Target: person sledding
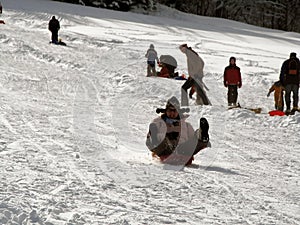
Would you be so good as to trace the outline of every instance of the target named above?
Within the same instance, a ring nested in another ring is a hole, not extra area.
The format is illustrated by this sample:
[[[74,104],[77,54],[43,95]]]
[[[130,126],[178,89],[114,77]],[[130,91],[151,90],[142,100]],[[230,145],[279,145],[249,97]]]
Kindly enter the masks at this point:
[[[185,121],[188,115],[184,114],[186,109],[181,109],[179,101],[176,97],[172,97],[167,102],[165,109],[157,109],[157,113],[162,113],[159,117],[154,119],[149,126],[149,131],[147,135],[146,145],[152,153],[152,157],[157,157],[165,163],[187,165],[191,164],[194,158],[193,156],[203,149],[211,146],[209,139],[209,125],[207,120],[203,116],[200,120],[200,128],[195,131],[191,124]]]
[[[173,56],[169,55],[161,55],[159,59],[159,67],[161,67],[161,70],[157,74],[158,77],[170,78],[174,78],[178,76],[178,74],[175,70],[177,66],[177,62],[175,58]]]
[[[280,81],[276,81],[270,88],[268,93],[267,96],[268,98],[273,91],[274,93],[274,98],[275,106],[275,110],[283,111],[284,107],[284,87]]]

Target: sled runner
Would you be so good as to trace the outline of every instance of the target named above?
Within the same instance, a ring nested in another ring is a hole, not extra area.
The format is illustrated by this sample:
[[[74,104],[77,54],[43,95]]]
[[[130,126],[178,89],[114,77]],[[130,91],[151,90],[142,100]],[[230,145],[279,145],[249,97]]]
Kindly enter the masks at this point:
[[[229,105],[228,110],[238,108],[249,110],[257,114],[260,114],[262,110],[262,108],[258,107],[260,108],[254,108],[242,107],[239,103],[235,106],[230,106]]]
[[[163,163],[173,165],[184,165],[186,166],[191,165],[194,159],[194,157],[193,156],[189,156],[185,155],[175,154],[175,153],[170,155],[158,156],[154,153],[152,153],[153,160],[154,159],[156,159]]]

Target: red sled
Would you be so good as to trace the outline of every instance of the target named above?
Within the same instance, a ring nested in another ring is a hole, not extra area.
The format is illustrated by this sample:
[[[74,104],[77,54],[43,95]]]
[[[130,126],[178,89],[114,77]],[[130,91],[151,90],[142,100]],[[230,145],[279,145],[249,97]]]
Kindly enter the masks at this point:
[[[270,111],[269,114],[271,116],[282,116],[286,115],[283,111],[277,110],[272,110],[274,111]]]
[[[157,156],[157,155],[153,153],[152,155],[154,158],[158,158],[162,163],[164,163],[172,165],[183,165],[188,166],[186,165],[191,165],[194,159],[194,157],[192,156],[183,155],[175,154],[176,153],[169,155]]]

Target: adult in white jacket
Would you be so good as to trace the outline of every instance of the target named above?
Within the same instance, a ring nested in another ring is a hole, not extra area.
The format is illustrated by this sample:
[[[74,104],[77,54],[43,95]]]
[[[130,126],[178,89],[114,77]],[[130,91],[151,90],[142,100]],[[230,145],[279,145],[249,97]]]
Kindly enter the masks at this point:
[[[188,106],[188,97],[187,90],[193,86],[195,87],[197,94],[197,103],[201,105],[210,105],[210,102],[205,93],[204,88],[205,86],[203,82],[203,78],[204,74],[203,75],[204,62],[200,56],[190,47],[187,46],[187,44],[182,44],[179,48],[185,55],[186,53],[187,61],[188,73],[189,77],[187,81],[183,84],[181,91],[181,105],[184,106]]]

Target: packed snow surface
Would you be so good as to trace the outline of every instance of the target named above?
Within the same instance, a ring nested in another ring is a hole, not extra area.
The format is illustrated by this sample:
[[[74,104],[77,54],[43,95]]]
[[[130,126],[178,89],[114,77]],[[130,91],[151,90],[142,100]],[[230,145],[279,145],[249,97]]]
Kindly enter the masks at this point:
[[[260,28],[228,20],[188,15],[159,5],[159,10],[148,15],[126,12],[120,12],[44,0],[2,0],[3,12],[0,18],[7,24],[0,24],[0,108],[0,224],[44,224],[48,225],[99,224],[128,224],[132,225],[149,224],[181,224],[193,225],[205,224],[256,225],[260,224],[293,225],[300,224],[300,137],[300,115],[271,117],[267,113],[275,107],[273,97],[266,96],[271,85],[278,80],[281,64],[293,51],[299,54],[300,34]],[[152,77],[146,77],[146,61],[145,54],[150,44],[154,44],[159,55],[171,55],[177,59],[179,74],[187,74],[186,58],[177,47],[185,42],[205,60],[204,79],[212,106],[197,106],[192,99],[188,121],[197,129],[200,117],[206,117],[210,124],[210,137],[212,146],[197,154],[192,167],[170,167],[153,160],[145,142],[149,123],[157,116],[154,109],[165,106],[166,100],[172,96],[180,97],[180,88],[184,81]],[[245,109],[227,110],[227,90],[223,85],[223,72],[231,55],[235,56],[242,73],[243,85],[239,92],[239,101],[242,106],[251,108],[262,107],[262,114],[257,114]],[[68,46],[49,45],[50,33],[47,28],[48,22],[54,14],[59,19],[61,26],[59,36]]]

